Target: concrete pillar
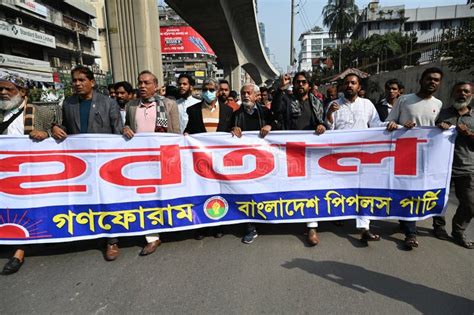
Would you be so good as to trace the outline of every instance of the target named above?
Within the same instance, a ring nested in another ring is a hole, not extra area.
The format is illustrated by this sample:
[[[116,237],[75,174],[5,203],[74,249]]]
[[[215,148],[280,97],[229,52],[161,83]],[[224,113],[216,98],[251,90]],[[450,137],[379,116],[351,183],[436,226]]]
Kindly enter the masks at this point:
[[[138,1],[128,0],[105,0],[109,36],[110,40],[111,62],[114,82],[125,80],[130,82],[135,85],[138,73],[144,70],[148,70],[154,73],[157,77],[160,85],[163,84],[163,76],[161,54],[159,21],[158,14],[158,9],[155,0],[142,0]]]
[[[241,74],[241,66],[237,66],[232,70],[231,79],[231,83],[233,90],[236,90],[239,94],[242,85]]]
[[[234,90],[238,92],[240,92],[241,84],[241,67],[239,66],[234,66],[236,67],[229,66],[224,69],[224,79],[228,81],[229,81],[232,90]]]

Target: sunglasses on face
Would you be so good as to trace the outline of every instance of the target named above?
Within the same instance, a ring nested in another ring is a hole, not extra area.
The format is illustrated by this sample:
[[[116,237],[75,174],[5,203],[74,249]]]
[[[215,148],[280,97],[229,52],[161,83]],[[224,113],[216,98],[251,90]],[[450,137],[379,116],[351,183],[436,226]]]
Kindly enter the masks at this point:
[[[306,80],[295,80],[295,82],[298,86],[298,84],[303,84],[304,85],[308,83],[308,81]]]

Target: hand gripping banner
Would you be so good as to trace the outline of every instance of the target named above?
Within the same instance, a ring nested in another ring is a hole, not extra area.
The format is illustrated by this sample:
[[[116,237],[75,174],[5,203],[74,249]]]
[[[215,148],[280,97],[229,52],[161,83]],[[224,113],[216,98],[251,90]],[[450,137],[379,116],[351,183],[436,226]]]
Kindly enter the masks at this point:
[[[420,128],[392,132],[376,129],[327,132],[319,137],[311,132],[272,132],[264,139],[259,138],[256,132],[245,133],[241,139],[226,133],[201,134],[190,136],[159,134],[138,134],[129,141],[120,136],[108,135],[83,135],[71,136],[59,143],[51,139],[36,143],[25,137],[0,136],[0,244],[16,244],[61,242],[112,236],[144,235],[154,232],[170,232],[210,226],[249,222],[270,223],[287,223],[349,219],[364,216],[374,220],[393,219],[418,220],[444,213],[448,195],[455,134],[455,130],[441,131],[436,128]]]

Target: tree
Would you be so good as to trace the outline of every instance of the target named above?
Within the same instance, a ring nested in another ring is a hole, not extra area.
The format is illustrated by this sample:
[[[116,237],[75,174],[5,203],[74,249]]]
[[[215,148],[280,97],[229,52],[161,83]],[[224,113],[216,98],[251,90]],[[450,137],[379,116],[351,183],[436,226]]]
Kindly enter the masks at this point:
[[[474,50],[474,19],[470,19],[468,25],[459,29],[451,29],[442,35],[442,41],[444,44],[439,54],[444,57],[449,57],[448,66],[453,70],[457,72],[468,69],[471,69],[474,64],[474,54],[472,53]],[[474,75],[474,70],[471,70],[469,74]]]
[[[401,34],[403,27],[403,26],[405,22],[407,19],[405,17],[405,9],[401,9],[397,10],[397,11],[399,19],[399,31]]]
[[[329,33],[333,36],[340,42],[339,55],[339,71],[342,72],[342,46],[344,39],[346,39],[348,34],[352,31],[356,23],[358,16],[358,9],[354,0],[328,0],[327,5],[323,9],[323,25],[329,28]]]

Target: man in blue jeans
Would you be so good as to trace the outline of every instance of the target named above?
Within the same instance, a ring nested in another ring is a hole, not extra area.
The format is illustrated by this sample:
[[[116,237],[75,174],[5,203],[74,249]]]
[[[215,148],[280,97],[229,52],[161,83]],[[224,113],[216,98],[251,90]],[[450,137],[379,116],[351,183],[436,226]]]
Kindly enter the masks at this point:
[[[388,124],[386,129],[390,131],[398,129],[398,124],[403,124],[404,127],[410,129],[416,126],[435,126],[442,106],[442,102],[432,95],[437,91],[441,84],[443,73],[441,69],[434,67],[426,69],[423,73],[419,82],[420,86],[419,92],[400,96],[397,101],[386,120]],[[401,219],[400,224],[406,236],[404,243],[407,249],[412,249],[419,246],[419,244],[416,238],[417,229],[416,228],[416,221],[402,221]],[[439,238],[448,238],[447,234],[444,228],[439,230],[435,217],[434,221],[435,235]]]

